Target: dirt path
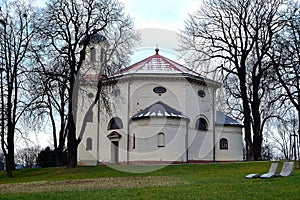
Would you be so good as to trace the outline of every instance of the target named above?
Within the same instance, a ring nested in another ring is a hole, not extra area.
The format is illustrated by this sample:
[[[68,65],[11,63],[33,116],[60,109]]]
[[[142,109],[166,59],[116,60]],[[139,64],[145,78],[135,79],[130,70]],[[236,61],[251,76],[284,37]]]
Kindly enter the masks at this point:
[[[112,178],[85,179],[76,180],[56,181],[46,181],[25,183],[7,184],[0,184],[0,194],[7,193],[27,193],[50,192],[56,191],[83,190],[92,190],[122,188],[146,187],[157,186],[173,186],[179,184],[187,184],[181,180],[173,177],[161,176],[156,177],[154,176],[147,177],[134,177]]]

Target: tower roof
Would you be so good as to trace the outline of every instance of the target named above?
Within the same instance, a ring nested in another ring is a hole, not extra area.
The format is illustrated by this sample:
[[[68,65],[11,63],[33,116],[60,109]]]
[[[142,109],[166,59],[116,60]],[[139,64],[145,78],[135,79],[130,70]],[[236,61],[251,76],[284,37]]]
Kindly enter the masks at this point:
[[[103,42],[107,40],[106,37],[97,33],[93,33],[91,36],[90,34],[89,43],[99,43]],[[87,41],[87,39],[85,36],[80,42],[80,44],[82,44]]]

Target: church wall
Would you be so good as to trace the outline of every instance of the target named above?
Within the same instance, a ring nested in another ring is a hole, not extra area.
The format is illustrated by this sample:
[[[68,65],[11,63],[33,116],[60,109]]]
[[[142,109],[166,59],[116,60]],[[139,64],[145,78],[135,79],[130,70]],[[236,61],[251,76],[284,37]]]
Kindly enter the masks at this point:
[[[112,141],[118,141],[118,145],[119,155],[118,162],[127,162],[127,145],[128,113],[128,94],[127,96],[128,90],[128,82],[119,81],[115,87],[108,89],[108,94],[109,94],[112,111],[111,115],[105,112],[105,108],[103,107],[101,108],[102,112],[100,114],[100,122],[99,145],[99,161],[102,162],[109,163],[113,162],[112,157]],[[113,117],[118,117],[122,120],[123,128],[117,129],[108,130],[108,126],[109,122]],[[107,136],[114,131],[121,135],[121,138],[117,139],[109,139]]]
[[[190,118],[191,122],[190,126],[193,128],[196,121],[200,116],[204,116],[208,121],[210,125],[211,124],[212,118],[212,96],[211,98],[212,93],[211,89],[202,85],[201,85],[194,83],[188,83],[186,87],[186,95],[185,93],[187,105],[187,110],[186,115]],[[204,91],[206,95],[204,97],[200,97],[198,94],[199,89]]]
[[[130,161],[167,161],[171,162],[176,161],[185,162],[186,160],[185,151],[186,153],[185,143],[186,127],[185,129],[186,120],[182,119],[182,120],[179,119],[161,118],[156,117],[154,118],[137,120],[132,122],[132,134],[134,134],[134,138],[131,139],[130,152]],[[164,140],[163,145],[160,143],[158,134],[164,133]]]
[[[213,158],[212,151],[213,145],[212,131],[211,131],[190,130],[189,131],[189,160],[212,160]]]
[[[186,89],[187,114],[190,119],[188,133],[189,131],[189,160],[213,160],[213,151],[212,153],[213,145],[213,137],[212,116],[213,118],[212,111],[212,89],[206,86],[193,82],[189,82]],[[196,130],[196,123],[199,118],[203,118],[207,121],[208,129],[206,130]],[[198,94],[199,90],[204,91],[206,96],[200,97]]]
[[[216,139],[216,160],[223,161],[242,161],[243,159],[243,153],[242,132],[242,127],[232,126],[223,126],[225,127],[220,126],[216,126],[216,131],[221,132],[223,133],[217,138]],[[224,138],[228,140],[228,149],[220,149],[220,139],[221,139]]]
[[[149,106],[158,101],[161,101],[172,107],[177,109],[179,111],[184,112],[186,108],[186,102],[185,104],[186,99],[184,91],[185,91],[185,86],[182,82],[182,79],[163,79],[156,79],[148,79],[144,80],[144,79],[135,80],[131,82],[131,93],[130,97],[131,101],[131,110],[130,115],[132,116],[142,109],[144,109]],[[160,95],[152,91],[154,88],[160,86],[162,86],[168,90],[164,93]]]
[[[92,123],[88,123],[84,136],[78,150],[79,163],[86,164],[100,162],[109,163],[113,162],[112,157],[112,146],[113,141],[118,141],[119,148],[118,149],[118,162],[123,163],[127,161],[127,133],[129,132],[129,161],[186,161],[185,149],[186,121],[178,126],[177,122],[164,119],[159,121],[151,117],[150,124],[142,120],[137,120],[140,122],[131,122],[129,131],[128,130],[128,117],[131,117],[139,111],[160,100],[165,103],[186,115],[189,119],[188,127],[188,142],[189,150],[188,152],[189,160],[213,160],[213,150],[212,105],[211,99],[212,89],[195,83],[191,83],[182,79],[132,79],[129,81],[122,80],[118,82],[116,87],[109,89],[108,95],[110,95],[112,108],[112,116],[108,115],[103,107],[101,108],[99,128],[99,135],[97,135],[97,112],[94,108],[94,119]],[[221,133],[217,128],[216,133],[216,160],[242,160],[242,146],[240,128],[229,127]],[[115,130],[107,130],[108,122],[113,117],[119,117],[123,123],[123,128]],[[207,121],[209,130],[205,131],[196,130],[195,126],[196,122],[199,117],[204,117]],[[228,150],[219,150],[219,137],[224,137],[228,138],[230,146]],[[157,134],[161,132],[165,133],[165,147],[157,147]],[[166,93],[160,95],[153,92],[153,88],[160,86],[167,88]],[[111,140],[107,136],[114,131],[121,135],[121,138]],[[86,138],[92,138],[92,150],[86,150]],[[206,96],[201,98],[198,94],[199,89],[205,91]],[[135,134],[135,149],[132,148],[133,138],[133,134]],[[120,93],[112,92],[119,89]],[[99,152],[97,152],[97,146],[99,146]],[[127,110],[130,109],[129,116]]]
[[[78,137],[82,129],[85,132],[82,136],[81,141],[78,148],[78,159],[79,165],[97,165],[97,140],[98,126],[97,115],[98,109],[98,105],[95,105],[91,112],[88,112],[88,110],[92,104],[96,91],[95,85],[91,84],[81,85],[78,94],[78,106],[77,110],[76,131]],[[91,148],[87,150],[87,139],[91,141]],[[84,118],[86,118],[86,127],[84,127],[84,123]],[[93,96],[89,95],[93,94]]]

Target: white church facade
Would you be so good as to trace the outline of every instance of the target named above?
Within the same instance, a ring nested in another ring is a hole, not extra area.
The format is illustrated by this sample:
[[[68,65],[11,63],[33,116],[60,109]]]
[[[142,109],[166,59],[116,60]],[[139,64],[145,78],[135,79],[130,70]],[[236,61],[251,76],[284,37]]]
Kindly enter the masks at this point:
[[[162,163],[174,163],[220,161],[243,161],[242,124],[221,112],[216,110],[216,91],[221,87],[221,83],[209,79],[161,55],[157,48],[153,55],[117,72],[107,79],[114,79],[114,87],[110,81],[104,81],[104,86],[108,97],[111,112],[106,111],[104,107],[98,104],[93,107],[87,120],[86,126],[82,130],[82,123],[84,116],[79,113],[87,113],[88,106],[84,104],[78,106],[77,129],[77,134],[82,139],[78,149],[78,165],[97,165],[103,163],[113,164]],[[95,62],[97,68],[97,59],[103,60],[99,43],[95,42],[90,44],[91,47],[87,57],[91,62]],[[97,79],[86,85],[87,98],[79,97],[79,102],[84,102],[83,98],[91,100],[97,89]],[[85,77],[94,77],[90,73]],[[93,50],[96,55],[91,56]]]

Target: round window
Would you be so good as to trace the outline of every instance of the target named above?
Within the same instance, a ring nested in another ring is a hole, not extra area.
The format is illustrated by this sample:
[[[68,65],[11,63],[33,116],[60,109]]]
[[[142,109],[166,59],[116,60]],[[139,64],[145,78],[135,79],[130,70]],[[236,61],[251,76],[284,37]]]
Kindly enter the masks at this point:
[[[88,98],[93,98],[94,96],[94,94],[93,93],[89,93],[87,94]]]
[[[153,89],[153,93],[154,92],[158,94],[162,94],[166,92],[168,90],[166,88],[159,86],[160,87],[156,87]]]
[[[206,95],[205,91],[203,90],[199,90],[198,92],[198,96],[203,97],[207,96]]]
[[[119,89],[115,89],[112,91],[112,95],[115,96],[115,97],[120,96],[121,91]]]

